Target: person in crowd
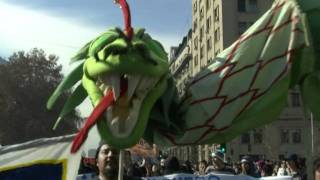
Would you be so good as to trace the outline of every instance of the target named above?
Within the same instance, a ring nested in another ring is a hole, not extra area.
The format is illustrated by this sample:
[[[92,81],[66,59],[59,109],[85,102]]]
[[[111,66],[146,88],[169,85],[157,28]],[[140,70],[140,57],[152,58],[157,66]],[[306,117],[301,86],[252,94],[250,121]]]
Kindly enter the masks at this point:
[[[119,163],[119,150],[116,149],[107,144],[102,144],[102,145],[98,147],[95,158],[96,160],[97,169],[98,173],[98,179],[101,180],[114,180],[118,179],[118,173],[119,167],[118,169]],[[130,180],[141,179],[138,177],[130,177],[125,174],[124,173],[123,179],[126,180]]]
[[[128,150],[126,150],[124,154],[124,172],[127,176],[132,177],[143,177],[142,173],[141,173],[139,168],[137,164],[132,162],[131,156],[131,152]]]
[[[89,174],[93,173],[94,175],[95,171],[95,169],[94,162],[92,165],[89,161],[88,163],[89,159],[89,158],[82,157],[80,162],[79,171],[78,169],[78,174]]]
[[[199,162],[198,165],[198,171],[193,174],[197,175],[206,175],[206,171],[205,173],[207,166],[207,161],[203,160]]]
[[[199,164],[198,163],[194,163],[193,162],[192,167],[193,174],[198,174],[199,168]]]
[[[195,172],[192,170],[192,166],[190,161],[186,160],[181,166],[181,172],[183,173],[192,174]]]
[[[206,168],[206,174],[208,173],[225,174],[235,174],[235,171],[231,168],[227,167],[227,165],[224,161],[224,154],[222,152],[218,151],[217,151],[213,153],[212,154],[212,165],[211,165]]]
[[[160,175],[164,175],[165,173],[165,165],[166,161],[163,157],[160,161],[160,167],[159,172],[160,170]]]
[[[289,175],[293,177],[293,180],[302,180],[302,175],[299,168],[298,157],[296,154],[292,154],[287,158],[288,174]]]
[[[314,179],[316,180],[320,180],[320,158],[319,158],[315,160],[314,165]]]
[[[287,164],[285,160],[284,159],[281,163],[279,170],[278,168],[277,176],[288,176],[289,172],[287,171],[289,171],[287,167]]]
[[[241,172],[241,165],[239,163],[235,162],[232,164],[232,167],[236,175],[240,174]]]
[[[302,175],[302,180],[307,180],[307,173],[306,160],[305,158],[299,157],[298,160],[298,167],[300,171],[301,177]]]
[[[143,158],[143,159],[139,167],[140,172],[142,173],[142,177],[147,177],[151,176],[151,171],[152,167],[151,160],[148,158]]]
[[[265,164],[262,169],[261,172],[261,177],[273,176],[272,175],[273,171],[273,167],[272,164]]]
[[[177,158],[178,157],[172,156],[174,157],[170,157],[166,162],[165,167],[165,174],[167,175],[169,174],[180,173],[180,164]]]
[[[261,176],[262,171],[263,171],[266,164],[264,160],[260,160],[256,162],[256,164],[257,170],[259,175]]]
[[[151,173],[150,176],[161,176],[160,172],[160,168],[158,164],[153,164],[151,169]]]
[[[280,166],[279,163],[272,163],[274,164],[273,169],[272,177],[273,176],[277,176]]]
[[[244,156],[241,161],[241,168],[242,170],[241,174],[242,174],[250,176],[257,178],[261,177],[260,176],[257,170],[251,157],[249,156]]]

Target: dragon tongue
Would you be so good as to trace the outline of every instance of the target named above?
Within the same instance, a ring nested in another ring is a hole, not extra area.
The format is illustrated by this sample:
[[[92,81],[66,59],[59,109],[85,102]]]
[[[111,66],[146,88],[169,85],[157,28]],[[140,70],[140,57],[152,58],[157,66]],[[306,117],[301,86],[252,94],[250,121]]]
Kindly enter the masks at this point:
[[[79,132],[74,139],[73,142],[71,149],[71,152],[74,153],[78,151],[86,139],[89,131],[96,123],[104,113],[109,106],[114,103],[114,100],[113,91],[108,91],[107,93],[102,99],[99,103],[94,109],[88,118],[84,126]]]
[[[87,120],[84,126],[79,132],[74,139],[73,142],[71,149],[71,152],[74,153],[78,151],[86,139],[89,131],[96,123],[104,113],[110,105],[112,105],[115,101],[114,94],[113,90],[109,90],[99,103],[94,109]],[[120,98],[126,94],[128,87],[128,81],[124,76],[120,76]]]

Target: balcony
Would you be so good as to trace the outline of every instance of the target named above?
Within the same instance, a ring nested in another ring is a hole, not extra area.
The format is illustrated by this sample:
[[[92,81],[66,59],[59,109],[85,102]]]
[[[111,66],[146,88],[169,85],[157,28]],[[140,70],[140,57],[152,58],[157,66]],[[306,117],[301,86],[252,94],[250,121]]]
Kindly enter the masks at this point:
[[[174,70],[176,71],[172,72],[174,77],[177,77],[180,73],[184,72],[183,71],[192,59],[192,54],[186,54],[183,58],[181,65],[180,63],[179,66]]]

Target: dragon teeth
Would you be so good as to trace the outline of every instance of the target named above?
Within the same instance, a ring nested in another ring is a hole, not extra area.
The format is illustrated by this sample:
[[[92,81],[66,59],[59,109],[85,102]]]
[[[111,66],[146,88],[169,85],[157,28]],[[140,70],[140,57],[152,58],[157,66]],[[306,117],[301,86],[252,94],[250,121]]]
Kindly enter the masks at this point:
[[[127,95],[129,100],[130,100],[134,93],[140,81],[141,77],[140,75],[134,75],[126,77],[128,78],[128,88]]]
[[[104,96],[107,95],[109,88],[106,86],[105,85],[103,92]]]
[[[113,91],[114,99],[115,101],[119,98],[120,94],[120,77],[117,75],[111,75],[110,80],[111,78],[111,83]]]
[[[114,117],[111,122],[111,126],[116,129],[119,129],[119,117]]]
[[[109,106],[105,114],[106,114],[106,116],[107,120],[111,120],[112,118],[112,106]]]

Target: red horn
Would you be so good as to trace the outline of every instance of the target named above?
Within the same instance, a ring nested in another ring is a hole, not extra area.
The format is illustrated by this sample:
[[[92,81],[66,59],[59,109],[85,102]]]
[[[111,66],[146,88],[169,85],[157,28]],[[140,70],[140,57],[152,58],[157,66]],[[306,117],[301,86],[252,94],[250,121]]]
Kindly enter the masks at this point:
[[[126,0],[115,0],[115,3],[119,4],[121,9],[122,9],[123,14],[124,18],[125,26],[125,31],[127,36],[129,40],[131,40],[133,35],[133,30],[131,26],[131,18],[130,9],[128,3],[127,4]]]

